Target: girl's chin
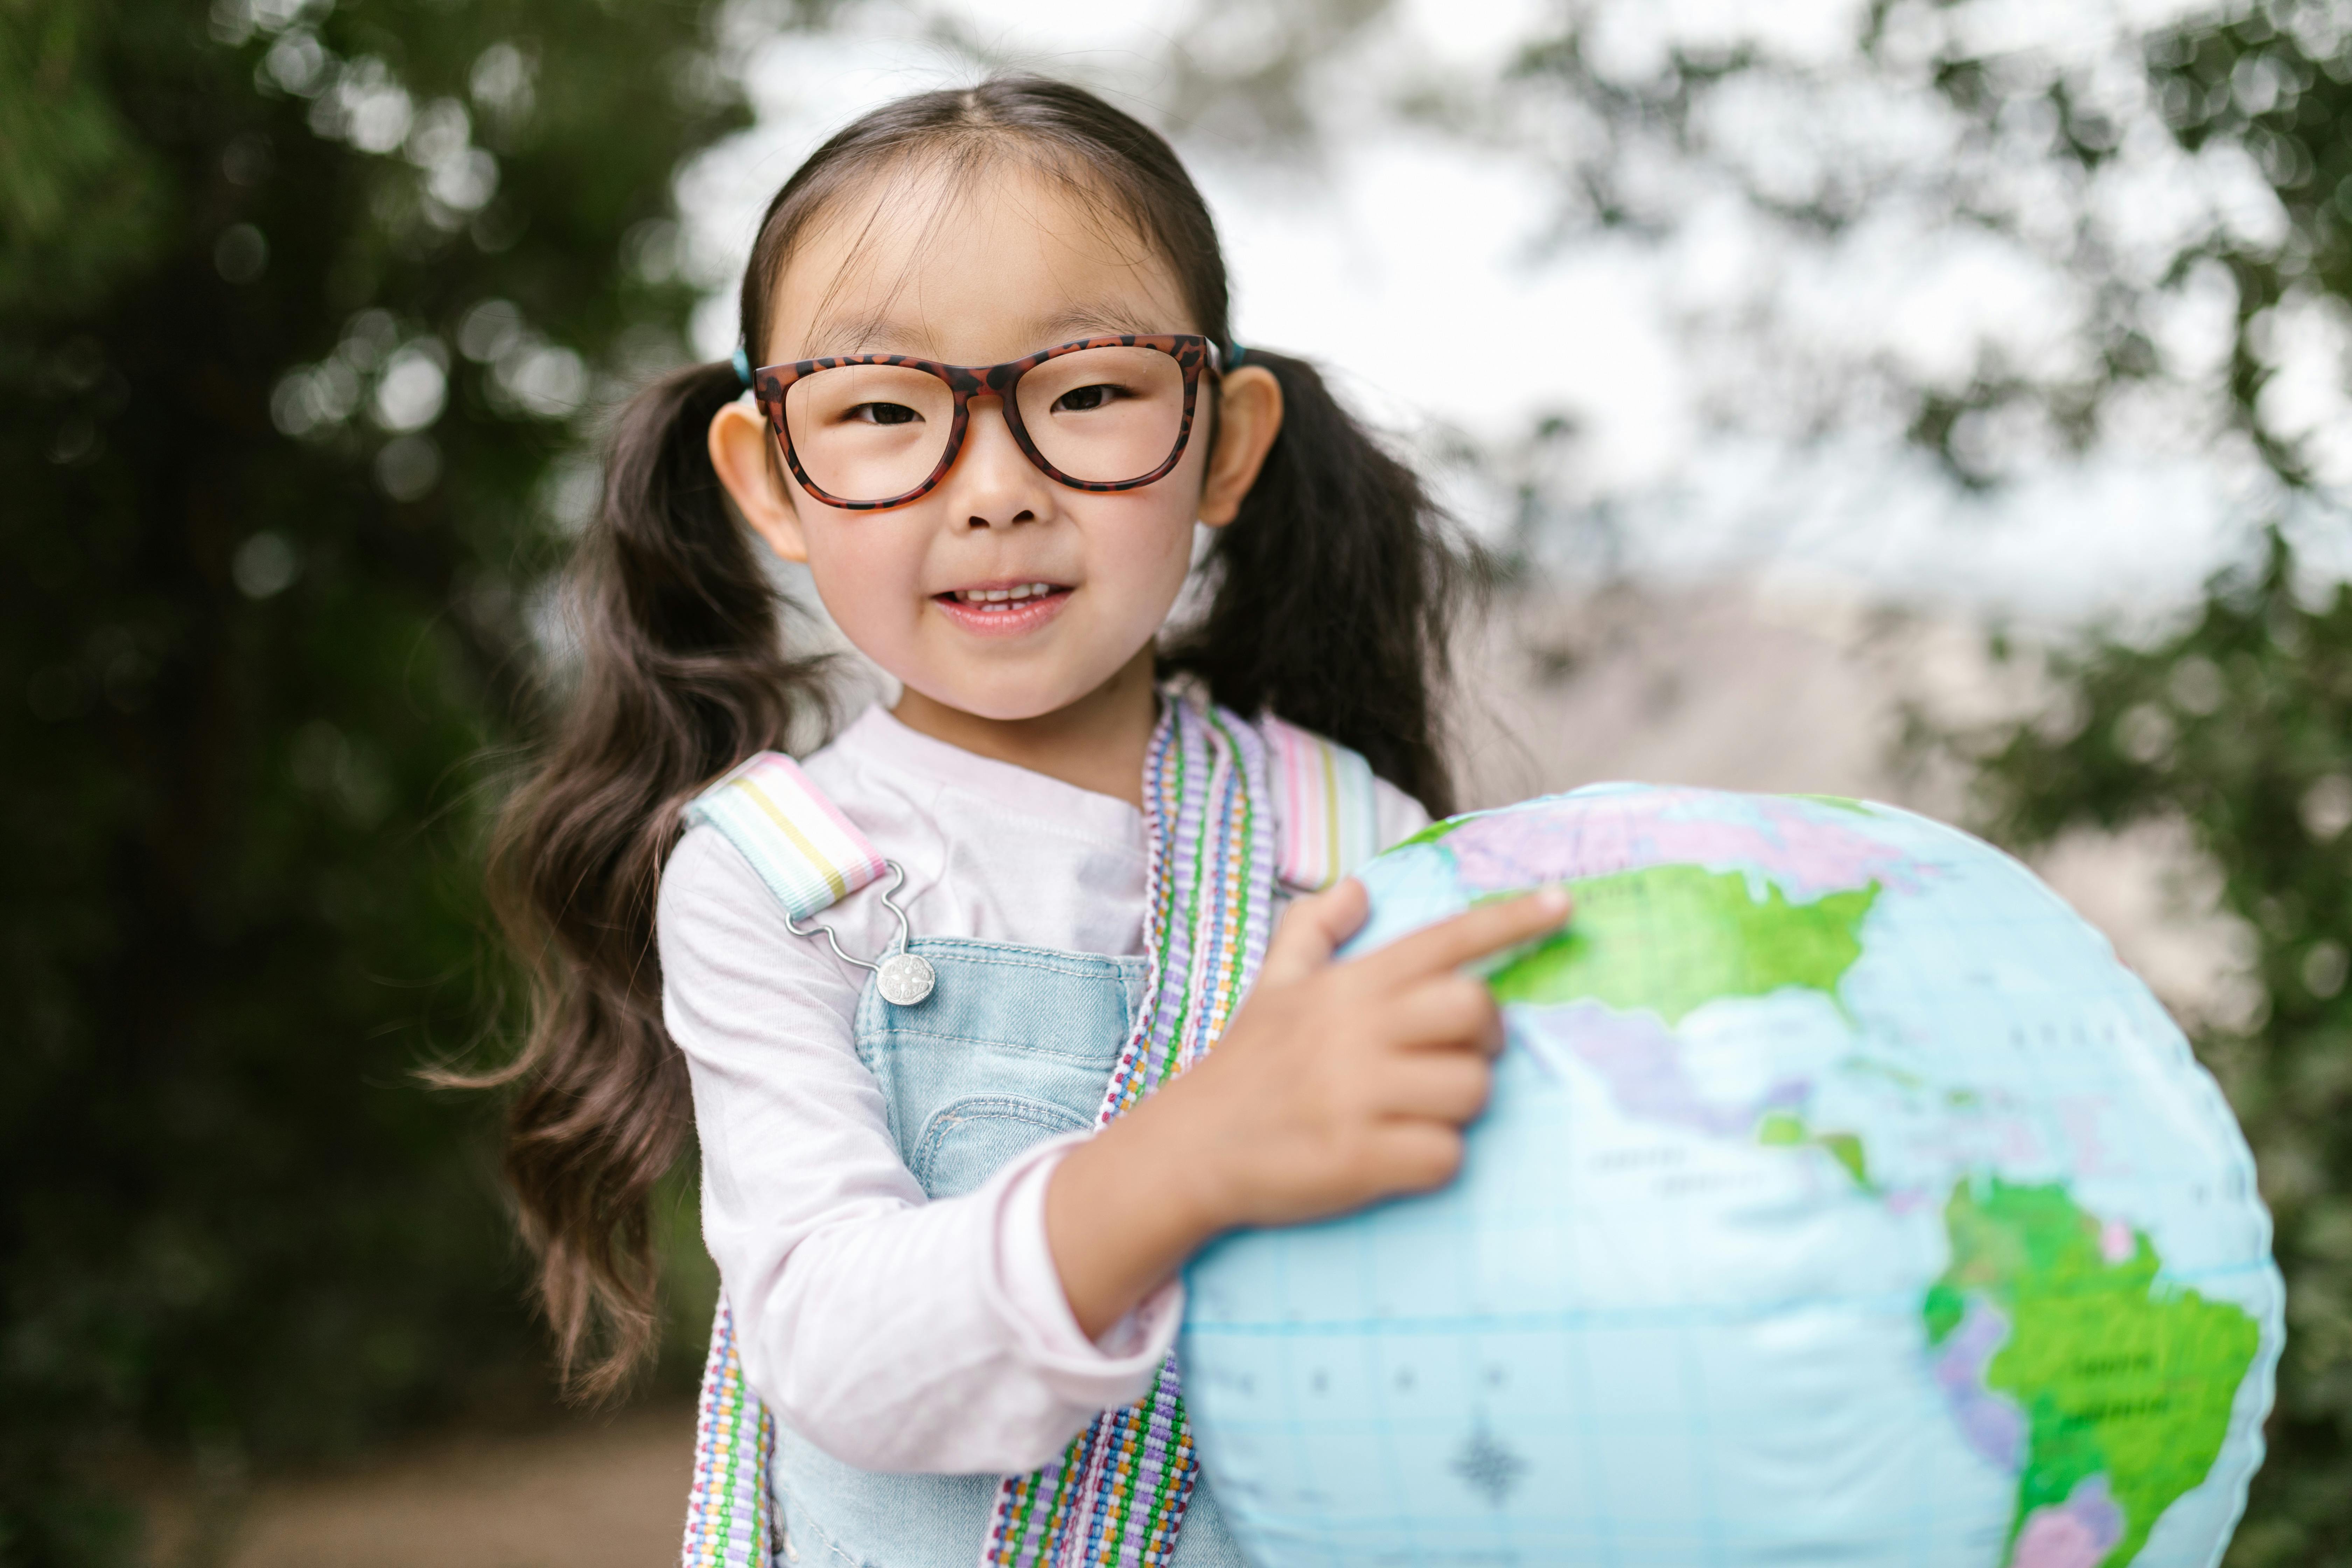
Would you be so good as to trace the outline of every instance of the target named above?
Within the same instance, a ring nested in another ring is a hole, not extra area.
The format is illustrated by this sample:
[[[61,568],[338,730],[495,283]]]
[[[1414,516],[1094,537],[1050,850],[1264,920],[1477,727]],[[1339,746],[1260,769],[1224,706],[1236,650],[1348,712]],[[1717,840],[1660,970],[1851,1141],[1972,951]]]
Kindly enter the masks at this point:
[[[1070,669],[1055,661],[972,659],[958,663],[934,658],[922,679],[911,683],[900,678],[902,686],[931,705],[992,723],[1020,724],[1067,710],[1101,689],[1113,672],[1095,674]]]

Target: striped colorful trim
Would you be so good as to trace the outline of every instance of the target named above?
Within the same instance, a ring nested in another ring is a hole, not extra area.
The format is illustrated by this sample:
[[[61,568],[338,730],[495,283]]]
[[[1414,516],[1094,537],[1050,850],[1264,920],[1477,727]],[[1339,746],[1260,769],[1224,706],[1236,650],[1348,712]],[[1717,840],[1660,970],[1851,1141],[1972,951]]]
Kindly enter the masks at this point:
[[[1148,972],[1143,1005],[1106,1089],[1097,1125],[1108,1124],[1208,1052],[1240,1004],[1265,952],[1274,879],[1274,847],[1268,817],[1267,753],[1255,729],[1223,710],[1198,710],[1171,693],[1147,759],[1144,796],[1149,858],[1147,877]],[[981,1558],[982,1568],[1149,1568],[1170,1562],[1198,1472],[1172,1354],[1142,1401],[1099,1415],[1057,1461],[1031,1475],[1005,1479]]]
[[[718,1309],[698,1407],[696,1458],[688,1501],[682,1559],[683,1568],[770,1568],[775,1556],[768,1474],[774,1444],[773,1418],[751,1390],[743,1376],[730,1312],[723,1298]]]
[[[1367,761],[1353,751],[1269,715],[1257,723],[1268,754],[1270,780],[1282,818],[1276,875],[1284,886],[1296,891],[1318,891],[1330,887],[1381,850],[1374,776]]]
[[[805,920],[884,875],[886,864],[877,849],[810,781],[790,756],[771,752],[758,753],[735,768],[688,805],[683,816],[689,826],[706,822],[718,826],[746,858],[794,921]]]

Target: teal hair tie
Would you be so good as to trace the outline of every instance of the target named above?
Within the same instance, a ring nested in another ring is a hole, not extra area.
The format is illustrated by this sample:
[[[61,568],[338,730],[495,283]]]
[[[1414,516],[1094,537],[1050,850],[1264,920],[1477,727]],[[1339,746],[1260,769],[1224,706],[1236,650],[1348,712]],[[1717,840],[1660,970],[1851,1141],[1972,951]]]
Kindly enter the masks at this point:
[[[1226,358],[1226,368],[1230,369],[1240,366],[1244,363],[1246,353],[1245,347],[1236,340],[1230,342]]]
[[[741,385],[748,390],[753,386],[752,372],[746,347],[740,342],[732,353],[731,362]]]

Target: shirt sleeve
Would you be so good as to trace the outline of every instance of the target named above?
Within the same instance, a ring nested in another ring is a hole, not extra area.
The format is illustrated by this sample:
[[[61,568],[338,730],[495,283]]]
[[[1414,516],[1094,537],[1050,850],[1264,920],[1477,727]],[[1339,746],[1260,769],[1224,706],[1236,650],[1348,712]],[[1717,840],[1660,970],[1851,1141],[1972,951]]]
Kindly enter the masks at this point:
[[[1375,819],[1379,832],[1379,844],[1382,849],[1392,847],[1429,825],[1432,819],[1421,803],[1388,781],[1376,777],[1374,781]]]
[[[852,1026],[864,973],[785,930],[781,911],[751,867],[717,830],[699,826],[682,838],[663,877],[657,916],[666,1025],[688,1060],[703,1164],[702,1226],[735,1318],[748,1382],[782,1420],[834,1457],[860,1468],[940,1474],[1030,1470],[1056,1456],[1097,1412],[1139,1398],[1173,1340],[1182,1307],[1179,1287],[1166,1286],[1096,1342],[1086,1339],[1070,1313],[1045,1233],[1044,1198],[1055,1165],[1084,1132],[1036,1145],[971,1193],[931,1202],[898,1155],[879,1086],[856,1056]]]

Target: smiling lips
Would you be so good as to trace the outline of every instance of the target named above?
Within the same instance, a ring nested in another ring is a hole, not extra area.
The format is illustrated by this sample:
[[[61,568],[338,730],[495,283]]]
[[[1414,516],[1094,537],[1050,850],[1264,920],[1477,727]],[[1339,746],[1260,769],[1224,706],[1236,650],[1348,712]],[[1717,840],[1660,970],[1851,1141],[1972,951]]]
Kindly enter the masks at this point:
[[[1017,635],[1039,627],[1061,611],[1073,592],[1068,586],[1034,580],[978,584],[933,595],[933,599],[950,621],[969,631],[990,636]]]

